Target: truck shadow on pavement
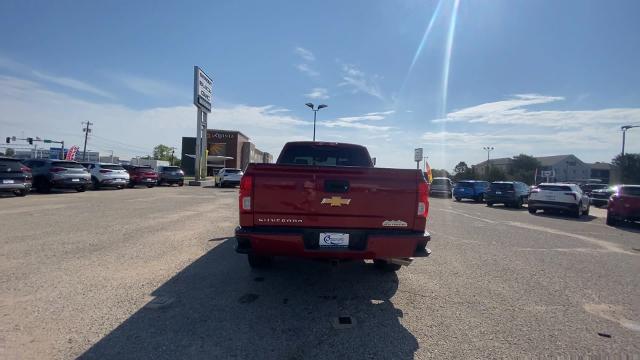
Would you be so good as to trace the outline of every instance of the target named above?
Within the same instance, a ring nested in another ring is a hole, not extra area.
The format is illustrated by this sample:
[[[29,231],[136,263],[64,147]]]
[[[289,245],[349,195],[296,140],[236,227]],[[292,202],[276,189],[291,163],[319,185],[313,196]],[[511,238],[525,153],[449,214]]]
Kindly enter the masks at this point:
[[[290,259],[276,260],[272,268],[256,271],[249,268],[245,257],[234,253],[232,241],[226,241],[219,244],[153,292],[158,301],[152,301],[81,355],[80,359],[148,359],[221,358],[255,359],[370,358],[413,359],[418,346],[417,339],[398,321],[404,314],[390,302],[399,287],[397,274],[382,272],[363,262],[343,263],[334,268],[328,263]],[[337,317],[352,316],[352,326],[335,326]]]

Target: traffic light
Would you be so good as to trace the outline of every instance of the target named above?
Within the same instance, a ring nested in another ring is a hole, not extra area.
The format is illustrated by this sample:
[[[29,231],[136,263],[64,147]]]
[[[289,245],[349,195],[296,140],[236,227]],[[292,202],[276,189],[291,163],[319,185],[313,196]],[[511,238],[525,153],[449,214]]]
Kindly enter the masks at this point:
[[[11,138],[10,137],[6,137],[6,142],[8,145],[11,141]]]
[[[33,138],[29,137],[27,139],[28,144],[33,145]]]

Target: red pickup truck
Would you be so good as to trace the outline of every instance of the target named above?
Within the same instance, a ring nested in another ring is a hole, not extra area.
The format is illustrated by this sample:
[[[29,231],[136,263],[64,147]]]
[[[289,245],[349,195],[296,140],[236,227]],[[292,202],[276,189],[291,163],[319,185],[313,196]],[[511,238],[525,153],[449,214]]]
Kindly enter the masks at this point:
[[[390,270],[398,270],[401,265],[408,265],[413,257],[430,255],[430,250],[426,247],[431,235],[425,229],[429,206],[428,199],[429,188],[422,172],[418,170],[375,168],[366,147],[351,144],[319,142],[290,142],[285,145],[276,164],[250,164],[241,180],[239,195],[240,224],[235,231],[236,252],[248,255],[250,267],[261,267],[269,265],[273,256],[283,256],[325,259],[329,260],[372,259],[377,266]]]

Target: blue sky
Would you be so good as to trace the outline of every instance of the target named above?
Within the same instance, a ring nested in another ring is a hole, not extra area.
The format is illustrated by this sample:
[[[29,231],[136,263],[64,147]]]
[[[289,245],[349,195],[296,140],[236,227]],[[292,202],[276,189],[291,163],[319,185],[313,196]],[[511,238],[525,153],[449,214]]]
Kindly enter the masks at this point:
[[[492,158],[519,154],[546,155],[572,153],[586,161],[608,161],[620,151],[620,124],[640,124],[640,29],[638,1],[492,1],[466,0],[406,1],[229,2],[153,2],[3,1],[0,5],[0,135],[62,138],[69,144],[81,144],[81,121],[90,120],[96,124],[88,147],[105,152],[110,149],[123,158],[148,154],[156,143],[179,146],[181,137],[194,135],[196,111],[192,104],[193,64],[202,66],[214,80],[214,110],[209,120],[209,128],[238,129],[249,135],[258,147],[277,155],[284,141],[310,139],[312,112],[303,105],[309,101],[330,105],[319,112],[318,140],[364,143],[384,167],[413,167],[413,147],[424,147],[433,167],[450,169],[461,159],[472,164],[487,158],[482,146],[495,146]],[[627,151],[640,152],[640,129],[629,130]]]

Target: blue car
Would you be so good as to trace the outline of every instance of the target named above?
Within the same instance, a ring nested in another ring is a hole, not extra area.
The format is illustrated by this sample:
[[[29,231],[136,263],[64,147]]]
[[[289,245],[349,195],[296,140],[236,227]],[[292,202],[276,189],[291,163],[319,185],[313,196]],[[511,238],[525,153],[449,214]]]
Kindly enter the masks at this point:
[[[477,202],[481,202],[484,201],[485,194],[489,186],[489,183],[485,181],[471,180],[466,180],[462,181],[459,181],[455,186],[453,190],[453,196],[455,199],[455,201],[460,201],[463,199],[472,199]]]

